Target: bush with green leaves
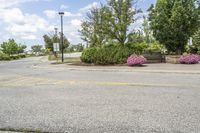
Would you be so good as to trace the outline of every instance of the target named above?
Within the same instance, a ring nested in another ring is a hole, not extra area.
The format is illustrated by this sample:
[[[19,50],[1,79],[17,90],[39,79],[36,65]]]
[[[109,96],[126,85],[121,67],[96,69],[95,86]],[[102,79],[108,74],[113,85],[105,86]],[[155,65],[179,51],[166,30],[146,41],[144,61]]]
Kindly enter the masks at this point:
[[[189,47],[187,44],[187,53],[194,54],[200,54],[200,29],[199,27],[192,37],[193,38],[192,42],[193,40],[193,45],[189,45]]]
[[[114,53],[114,58],[113,56],[114,64],[122,64],[126,63],[127,59],[131,54],[135,53],[134,50],[130,49],[127,47],[117,47],[116,49],[116,53]]]
[[[0,51],[0,61],[5,60],[11,60],[10,56]]]
[[[108,48],[97,48],[96,47],[97,51],[95,54],[95,59],[93,63],[98,64],[104,65],[109,64],[114,64],[113,60],[112,59],[112,55],[113,57],[112,52],[113,51],[109,51],[112,49]]]
[[[130,49],[134,50],[134,53],[139,55],[145,52],[145,51],[148,47],[148,44],[144,42],[140,43],[127,43],[126,46]]]
[[[161,44],[158,42],[154,42],[153,44],[152,42],[148,48],[148,50],[150,53],[155,52],[160,52],[166,50],[165,46]]]
[[[192,37],[193,39],[193,48],[200,49],[200,28],[199,28]],[[198,51],[198,50],[197,49],[197,51]]]
[[[97,60],[95,58],[97,57],[95,57],[97,52],[97,48],[95,47],[90,47],[92,48],[88,48],[83,51],[81,57],[82,62],[89,63],[93,63]]]
[[[5,61],[3,60],[7,61],[10,60],[14,60],[22,58],[26,58],[26,55],[25,54],[13,55],[9,55],[4,53],[0,51],[0,61]]]
[[[110,45],[102,47],[94,47],[85,49],[82,54],[81,58],[82,62],[89,63],[91,63],[101,65],[118,64],[122,64],[126,63],[127,59],[130,55],[134,53],[134,50],[132,50],[126,46]]]
[[[6,42],[3,42],[1,45],[2,52],[8,55],[13,55],[17,54],[24,53],[25,49],[26,49],[26,45],[17,44],[14,39],[10,39]]]
[[[41,49],[44,47],[41,45],[36,44],[36,45],[31,46],[32,52],[36,53],[35,54],[41,53],[45,50]]]

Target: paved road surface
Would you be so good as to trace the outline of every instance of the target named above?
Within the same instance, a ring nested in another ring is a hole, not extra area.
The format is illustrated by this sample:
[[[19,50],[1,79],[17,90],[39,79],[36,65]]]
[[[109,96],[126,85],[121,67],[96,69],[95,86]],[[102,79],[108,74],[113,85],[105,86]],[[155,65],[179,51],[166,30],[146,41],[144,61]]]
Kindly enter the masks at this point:
[[[12,129],[19,130],[23,129],[30,130],[35,130],[51,132],[84,133],[200,133],[200,74],[196,73],[175,73],[147,71],[129,71],[125,72],[119,71],[92,71],[81,69],[69,69],[64,65],[52,65],[42,57],[35,57],[16,61],[6,62],[0,62],[0,129]],[[191,67],[193,71],[200,66]],[[141,70],[146,68],[136,68]]]

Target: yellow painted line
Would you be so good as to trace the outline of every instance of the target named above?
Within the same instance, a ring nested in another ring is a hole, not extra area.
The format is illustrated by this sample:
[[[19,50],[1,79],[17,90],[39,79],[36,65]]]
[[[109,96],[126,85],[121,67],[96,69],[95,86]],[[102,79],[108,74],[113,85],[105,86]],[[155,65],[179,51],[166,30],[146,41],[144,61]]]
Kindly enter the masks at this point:
[[[186,88],[184,87],[193,88],[200,88],[199,86],[190,85],[178,84],[162,84],[146,83],[140,83],[136,82],[138,83],[134,82],[136,83],[132,82],[133,83],[129,82],[107,82],[101,81],[103,82],[97,81],[90,81],[78,80],[74,80],[66,81],[62,80],[61,79],[60,84],[64,84],[67,83],[71,85],[77,85],[82,84],[89,85],[93,85],[108,86],[136,86],[151,87],[175,87]]]
[[[14,80],[10,80],[7,82],[0,82],[0,86],[25,86],[42,85],[63,85],[67,84],[72,85],[79,85],[83,84],[85,85],[110,86],[133,86],[150,87],[170,87],[191,88],[200,88],[199,86],[190,85],[178,84],[160,84],[148,83],[124,82],[119,82],[111,81],[113,82],[107,81],[108,82],[103,81],[99,81],[83,80],[60,80],[45,78],[41,78],[30,76],[17,76],[19,77]]]
[[[75,81],[67,81],[67,83],[69,83],[71,85],[75,85],[79,82]]]
[[[117,85],[122,86],[126,86],[130,85],[130,83],[122,82],[93,82],[97,85],[110,85],[119,86]]]
[[[60,85],[65,83],[65,82],[61,80],[62,81],[57,81],[53,83],[56,85]]]
[[[2,83],[12,84],[19,81],[26,79],[26,77],[20,76],[16,77],[9,77],[13,79],[10,80],[10,79],[6,81],[0,81]],[[3,80],[5,80],[4,78]]]
[[[126,82],[93,82],[97,85],[101,85],[114,86],[136,86],[151,87],[178,87],[182,88],[180,87],[185,88],[185,87],[192,88],[200,88],[199,86],[190,85],[178,84],[161,84],[147,83],[138,83],[134,82],[136,83],[132,82],[134,83]]]

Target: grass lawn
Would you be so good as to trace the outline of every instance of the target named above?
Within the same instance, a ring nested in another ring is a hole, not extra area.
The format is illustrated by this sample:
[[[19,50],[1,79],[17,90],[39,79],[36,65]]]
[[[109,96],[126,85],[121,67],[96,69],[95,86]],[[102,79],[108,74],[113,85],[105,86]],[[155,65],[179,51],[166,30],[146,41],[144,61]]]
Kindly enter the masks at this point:
[[[62,62],[60,58],[57,60],[56,59],[53,61],[56,61],[51,64],[64,64],[66,63],[69,64],[80,64],[81,62],[80,58],[78,57],[66,57],[68,58],[64,58],[64,63],[63,63]]]

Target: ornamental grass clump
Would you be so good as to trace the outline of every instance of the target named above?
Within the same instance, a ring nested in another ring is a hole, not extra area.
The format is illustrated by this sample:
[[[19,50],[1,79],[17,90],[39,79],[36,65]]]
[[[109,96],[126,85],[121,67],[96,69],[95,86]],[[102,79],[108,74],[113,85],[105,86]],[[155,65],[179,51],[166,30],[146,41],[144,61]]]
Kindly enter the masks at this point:
[[[140,66],[146,63],[147,60],[145,60],[147,59],[140,55],[131,55],[127,60],[127,64],[130,66]]]
[[[185,55],[181,56],[179,60],[181,64],[198,64],[200,60],[200,56],[199,55],[191,54],[189,55]]]

